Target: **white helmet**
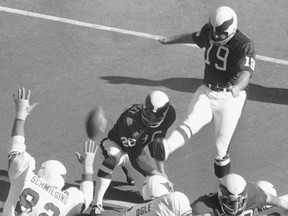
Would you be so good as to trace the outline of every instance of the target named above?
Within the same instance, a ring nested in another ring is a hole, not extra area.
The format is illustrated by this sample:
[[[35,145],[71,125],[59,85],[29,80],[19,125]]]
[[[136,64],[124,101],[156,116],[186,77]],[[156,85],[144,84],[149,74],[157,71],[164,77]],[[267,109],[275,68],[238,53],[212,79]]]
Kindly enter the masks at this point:
[[[170,193],[168,192],[172,192],[172,190],[169,185],[169,183],[167,179],[160,175],[154,175],[146,177],[142,189],[142,194],[143,198],[145,201],[154,199],[161,196]]]
[[[242,214],[246,207],[248,199],[248,196],[246,186],[247,184],[243,177],[239,175],[230,173],[232,174],[225,175],[220,181],[220,184],[218,190],[218,197],[220,205],[224,213],[228,215],[238,215]]]
[[[170,104],[169,103],[169,99],[167,95],[163,92],[157,90],[152,92],[146,97],[145,102],[143,105],[142,112],[142,120],[144,124],[148,127],[155,128],[161,125],[161,124],[164,120],[169,109]]]
[[[65,181],[62,175],[65,175],[66,173],[66,169],[64,165],[60,162],[56,160],[49,160],[43,163],[42,163],[41,167],[37,173],[37,175],[51,186],[55,187],[61,190],[65,184]]]
[[[210,16],[209,21],[209,22],[211,29],[210,41],[215,44],[218,45],[223,45],[227,43],[234,35],[236,33],[237,27],[237,16],[233,9],[227,6],[222,6],[217,8],[215,12]]]
[[[277,196],[277,192],[273,185],[273,184],[269,183],[271,182],[265,181],[260,181],[256,182],[256,185],[261,188],[264,192],[271,194],[274,196]],[[265,205],[260,208],[258,208],[258,212],[262,213],[261,212],[266,210],[272,207],[271,205]]]
[[[256,184],[264,191],[267,193],[271,194],[275,196],[277,196],[277,192],[273,185],[274,184],[269,183],[271,182],[265,181],[258,181]]]

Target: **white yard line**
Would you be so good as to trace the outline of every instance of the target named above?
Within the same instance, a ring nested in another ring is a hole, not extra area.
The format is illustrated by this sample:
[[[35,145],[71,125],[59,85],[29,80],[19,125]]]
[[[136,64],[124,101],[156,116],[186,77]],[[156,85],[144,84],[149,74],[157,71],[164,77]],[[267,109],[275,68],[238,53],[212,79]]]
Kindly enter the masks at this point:
[[[121,29],[113,27],[106,26],[95,24],[80,21],[69,19],[53,16],[22,10],[5,7],[0,6],[0,11],[16,14],[32,17],[59,22],[90,28],[100,30],[102,30],[114,32],[141,37],[157,40],[161,38],[163,37],[161,36],[160,36],[144,33],[134,31],[130,30]],[[287,65],[288,67],[288,61],[264,56],[260,55],[256,55],[256,58],[259,60],[265,61],[277,64]],[[194,47],[198,47],[197,46],[193,44],[191,45],[186,44],[186,45]]]

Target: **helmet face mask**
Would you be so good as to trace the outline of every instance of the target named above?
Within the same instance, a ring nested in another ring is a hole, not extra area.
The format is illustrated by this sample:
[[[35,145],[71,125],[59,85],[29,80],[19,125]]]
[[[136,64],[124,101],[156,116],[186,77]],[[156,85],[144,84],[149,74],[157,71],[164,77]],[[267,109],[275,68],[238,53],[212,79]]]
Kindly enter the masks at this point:
[[[223,45],[227,43],[234,35],[236,33],[237,27],[237,18],[236,14],[231,8],[226,6],[224,6],[217,8],[217,10],[210,16],[209,20],[209,24],[211,31],[210,38],[210,42],[216,45]]]
[[[169,109],[170,104],[169,103],[169,99],[167,95],[163,92],[159,91],[154,91],[146,97],[145,102],[143,105],[141,114],[142,120],[143,123],[148,127],[155,128],[161,125],[161,124],[164,120]]]
[[[240,176],[236,174],[228,174],[221,179],[221,184],[219,185],[218,192],[218,197],[220,205],[224,213],[228,215],[239,215],[243,213],[243,211],[245,211],[248,199],[247,191],[246,186],[246,181]]]

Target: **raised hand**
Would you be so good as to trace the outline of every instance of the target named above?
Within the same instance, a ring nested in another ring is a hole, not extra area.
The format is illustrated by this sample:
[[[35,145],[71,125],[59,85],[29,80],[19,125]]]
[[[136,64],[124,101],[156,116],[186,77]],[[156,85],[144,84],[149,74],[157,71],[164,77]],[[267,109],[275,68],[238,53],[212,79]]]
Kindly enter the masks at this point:
[[[20,88],[22,89],[18,89],[18,95],[13,94],[13,98],[16,106],[16,119],[25,120],[26,118],[30,113],[38,104],[39,103],[35,103],[31,105],[29,104],[30,96],[31,93],[30,88],[26,93],[25,88]]]
[[[84,152],[83,156],[78,152],[76,152],[76,156],[78,160],[83,166],[85,170],[85,173],[93,172],[93,165],[96,152],[98,148],[98,146],[94,141],[90,140],[89,140],[84,143]]]

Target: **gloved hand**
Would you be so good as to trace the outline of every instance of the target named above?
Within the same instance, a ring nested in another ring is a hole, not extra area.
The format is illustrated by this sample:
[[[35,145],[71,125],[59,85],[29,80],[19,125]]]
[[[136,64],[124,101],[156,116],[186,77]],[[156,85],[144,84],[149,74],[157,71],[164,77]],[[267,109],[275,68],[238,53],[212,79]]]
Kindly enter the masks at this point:
[[[93,173],[93,165],[96,152],[98,148],[98,144],[97,146],[94,141],[90,140],[84,143],[84,154],[82,157],[81,154],[79,152],[75,152],[77,158],[79,162],[83,165],[84,173]]]
[[[26,96],[25,92],[25,88],[20,88],[22,89],[18,89],[18,93],[17,97],[14,93],[13,97],[15,102],[16,108],[16,119],[25,120],[26,120],[26,118],[30,113],[38,104],[39,103],[35,103],[32,105],[30,105],[29,102],[31,92],[30,89],[28,91]]]

